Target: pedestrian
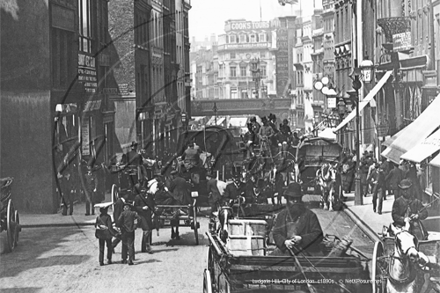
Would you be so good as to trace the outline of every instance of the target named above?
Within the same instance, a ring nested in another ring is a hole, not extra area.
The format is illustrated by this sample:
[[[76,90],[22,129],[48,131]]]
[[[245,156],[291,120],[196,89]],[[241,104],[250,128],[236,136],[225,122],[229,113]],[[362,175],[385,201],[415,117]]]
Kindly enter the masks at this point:
[[[367,179],[369,190],[371,190],[372,193],[375,185],[375,184],[374,180],[377,176],[379,164],[373,162],[369,167],[367,178]]]
[[[150,238],[152,231],[153,225],[152,220],[152,216],[154,212],[155,205],[154,200],[154,194],[150,194],[146,192],[146,190],[141,189],[140,183],[137,183],[134,188],[136,193],[134,205],[134,209],[138,214],[140,218],[140,226],[143,232],[141,243],[141,252],[146,252],[151,254],[152,250],[150,244]]]
[[[95,227],[96,228],[95,235],[96,238],[99,239],[99,262],[100,266],[104,266],[104,252],[105,244],[107,247],[107,258],[108,264],[112,264],[112,255],[113,251],[112,244],[111,239],[112,241],[112,236],[118,233],[113,229],[112,224],[112,220],[110,215],[108,215],[108,208],[111,204],[100,208],[100,215],[96,218]]]
[[[364,151],[362,158],[360,160],[359,171],[360,169],[360,180],[361,194],[365,197],[367,196],[368,192],[368,180],[367,182],[369,168],[372,163],[372,159],[369,154],[368,151]]]
[[[208,199],[210,207],[210,220],[209,227],[211,228],[215,227],[215,223],[216,217],[213,212],[217,212],[221,204],[221,200],[222,196],[218,187],[218,181],[215,176],[211,171],[206,174]]]
[[[290,183],[284,194],[287,202],[286,208],[277,215],[272,231],[273,233],[273,237],[277,247],[273,253],[273,255],[289,255],[288,248],[296,252],[301,252],[307,255],[318,256],[324,256],[320,245],[323,239],[323,232],[317,216],[316,214],[306,207],[302,200],[302,186],[298,183]]]
[[[388,174],[385,179],[388,184],[389,188],[392,189],[392,193],[394,194],[394,199],[396,200],[400,195],[400,190],[398,186],[400,182],[404,179],[404,173],[396,164],[392,163],[392,168]]]
[[[374,184],[373,191],[373,196],[372,200],[373,204],[373,211],[376,212],[376,209],[378,214],[382,214],[382,209],[383,201],[385,197],[386,189],[385,176],[384,171],[381,166],[378,164],[376,165],[377,169],[374,173],[375,173],[373,180]]]
[[[114,206],[113,217],[113,221],[117,226],[117,222],[119,218],[123,211],[124,205],[127,200],[127,195],[126,193],[123,197],[119,197],[115,203]],[[114,238],[112,242],[113,253],[115,253],[115,249],[117,245],[121,242],[121,233],[118,233],[114,235]]]
[[[412,184],[413,191],[415,198],[416,198],[421,201],[423,200],[422,192],[423,194],[423,192],[421,188],[419,179],[417,175],[417,169],[414,163],[410,162],[409,161],[408,166],[407,179],[411,180]]]
[[[134,265],[133,261],[135,257],[134,243],[135,239],[135,231],[137,227],[137,223],[141,220],[138,215],[135,211],[132,211],[133,206],[133,202],[127,200],[124,204],[124,209],[119,217],[117,222],[117,226],[121,228],[122,236],[121,234],[122,244],[122,254],[121,252],[122,260],[121,264],[127,264],[127,251],[128,253],[128,265]]]
[[[410,223],[410,228],[409,232],[415,236],[419,240],[426,240],[428,233],[420,221],[428,218],[428,211],[423,205],[421,201],[414,197],[413,192],[411,188],[413,184],[409,179],[403,179],[398,186],[401,192],[401,196],[394,201],[392,209],[392,216],[394,223],[395,227],[402,227],[406,225],[406,223]]]
[[[86,211],[85,215],[87,216],[91,214],[92,215],[96,214],[95,213],[93,206],[94,206],[96,199],[96,195],[98,183],[98,180],[96,174],[93,169],[93,163],[88,163],[87,166],[87,171],[85,175],[85,183],[86,187],[85,191],[86,197]]]

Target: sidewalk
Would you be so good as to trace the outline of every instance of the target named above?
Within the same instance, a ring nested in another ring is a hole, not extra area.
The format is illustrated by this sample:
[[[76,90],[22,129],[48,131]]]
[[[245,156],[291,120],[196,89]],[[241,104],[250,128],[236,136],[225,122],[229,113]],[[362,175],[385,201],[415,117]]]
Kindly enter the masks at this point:
[[[394,195],[387,195],[387,199],[383,201],[382,214],[373,213],[372,196],[370,193],[367,197],[363,197],[363,205],[354,205],[354,193],[345,194],[346,199],[345,202],[346,207],[344,211],[364,232],[373,241],[380,241],[383,226],[387,227],[393,222],[392,217],[392,208],[394,201]],[[422,221],[427,231],[440,232],[440,212],[434,208],[428,208],[428,213],[429,215],[427,219]]]
[[[363,197],[363,205],[355,205],[354,202],[355,197],[353,192],[345,195],[345,202],[346,207],[344,210],[347,215],[356,223],[371,240],[375,242],[380,240],[380,235],[382,232],[383,226],[387,226],[393,221],[391,213],[394,200],[394,195],[388,195],[383,202],[381,215],[373,212],[372,196],[370,193],[367,197]]]

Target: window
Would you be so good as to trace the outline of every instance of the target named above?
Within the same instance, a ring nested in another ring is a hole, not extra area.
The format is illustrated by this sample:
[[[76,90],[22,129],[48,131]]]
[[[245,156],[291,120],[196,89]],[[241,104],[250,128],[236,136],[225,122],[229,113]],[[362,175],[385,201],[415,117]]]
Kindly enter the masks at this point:
[[[235,66],[231,66],[230,69],[230,76],[232,77],[236,77],[236,67]]]
[[[266,56],[266,52],[260,52],[260,58],[265,58]]]
[[[236,53],[235,52],[231,52],[230,54],[230,58],[233,59],[237,58],[236,57]]]
[[[262,78],[263,77],[267,76],[266,75],[266,65],[261,65],[260,68]]]
[[[73,63],[74,58],[70,46],[74,41],[74,33],[69,31],[64,30],[55,28],[52,28],[52,71],[53,69],[52,81],[53,87],[66,86],[71,82],[72,78],[72,74],[75,70],[75,67]]]
[[[236,43],[236,36],[234,35],[230,35],[229,38],[229,42],[232,43]]]
[[[247,67],[245,66],[240,66],[240,75],[243,77],[247,76]]]
[[[262,33],[263,34],[259,34],[259,42],[266,42],[266,34]]]
[[[240,43],[246,43],[246,35],[240,35]]]
[[[251,43],[255,43],[256,41],[256,36],[253,34],[251,34],[250,37],[250,41]]]
[[[91,47],[92,39],[92,28],[91,13],[91,9],[90,0],[78,0],[78,14],[79,20],[78,18],[79,30],[79,51],[85,52],[92,53]]]

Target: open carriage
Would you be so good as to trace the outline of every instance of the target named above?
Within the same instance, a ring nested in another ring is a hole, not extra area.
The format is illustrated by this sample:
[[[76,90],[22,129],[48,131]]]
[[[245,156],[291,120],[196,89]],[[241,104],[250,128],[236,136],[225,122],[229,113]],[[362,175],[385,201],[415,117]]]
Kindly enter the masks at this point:
[[[221,240],[220,236],[214,233],[207,234],[209,240],[208,261],[208,267],[204,270],[203,292],[307,292],[371,292],[371,286],[369,282],[369,273],[366,263],[365,257],[358,254],[347,252],[337,257],[332,256],[322,257],[307,257],[301,254],[296,256],[275,256],[271,254],[275,247],[267,242],[267,224],[265,220],[237,219],[230,222],[228,229],[229,235],[227,241]]]
[[[19,237],[19,233],[21,230],[18,211],[14,207],[12,200],[11,186],[14,178],[6,177],[8,178],[0,178],[0,221],[1,225],[0,228],[0,232],[6,231],[7,235],[6,240],[6,251],[11,252],[15,248],[18,243]]]

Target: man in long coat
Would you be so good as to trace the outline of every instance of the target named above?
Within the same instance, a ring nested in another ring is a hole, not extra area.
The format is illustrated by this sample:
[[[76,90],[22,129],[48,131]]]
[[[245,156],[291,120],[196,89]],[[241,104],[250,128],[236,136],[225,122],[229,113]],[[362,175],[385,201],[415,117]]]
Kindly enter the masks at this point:
[[[316,214],[306,207],[302,201],[302,189],[300,184],[295,182],[290,184],[284,194],[287,201],[287,207],[277,215],[274,226],[272,231],[274,240],[277,247],[273,254],[276,255],[289,255],[289,249],[295,253],[302,252],[308,255],[319,256],[323,255],[320,245],[323,239],[323,232]]]
[[[134,209],[138,214],[140,218],[140,226],[143,231],[142,241],[141,242],[141,252],[146,252],[151,253],[151,247],[149,242],[149,238],[151,234],[153,226],[152,219],[152,214],[154,211],[154,204],[155,206],[153,196],[155,196],[142,191],[139,183],[137,183],[134,188],[136,194],[134,204]]]

